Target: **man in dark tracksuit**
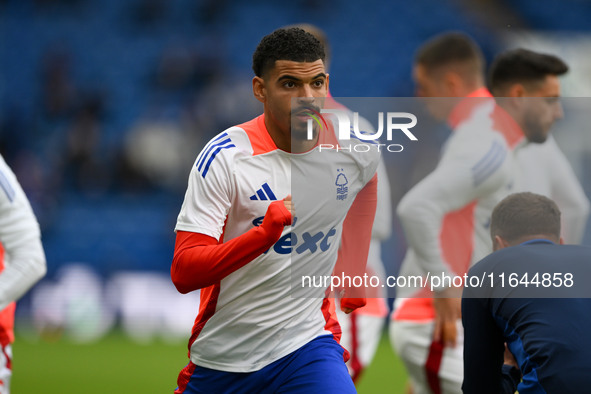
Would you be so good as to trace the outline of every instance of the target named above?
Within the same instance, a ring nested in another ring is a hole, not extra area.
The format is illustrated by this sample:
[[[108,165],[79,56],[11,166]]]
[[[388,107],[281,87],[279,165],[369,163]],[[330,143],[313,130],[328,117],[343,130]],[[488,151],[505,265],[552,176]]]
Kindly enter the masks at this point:
[[[465,331],[464,366],[464,380],[462,388],[464,393],[513,393],[518,389],[520,394],[533,393],[579,393],[588,391],[591,383],[591,247],[560,244],[560,212],[554,202],[542,196],[530,193],[518,193],[507,197],[494,208],[491,221],[491,233],[495,252],[477,263],[468,273],[468,278],[477,277],[483,282],[480,286],[465,286],[462,302],[462,319]],[[505,342],[517,365],[511,366],[511,355],[505,352]]]

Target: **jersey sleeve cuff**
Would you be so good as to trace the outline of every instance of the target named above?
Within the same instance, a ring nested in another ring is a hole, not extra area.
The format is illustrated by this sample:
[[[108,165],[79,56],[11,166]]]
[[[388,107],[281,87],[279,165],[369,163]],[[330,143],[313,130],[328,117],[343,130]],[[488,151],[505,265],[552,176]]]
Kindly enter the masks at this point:
[[[206,235],[219,240],[222,233],[221,231],[213,231],[202,226],[194,225],[183,223],[177,223],[177,224],[174,230],[175,232],[180,231],[184,231],[198,233]]]

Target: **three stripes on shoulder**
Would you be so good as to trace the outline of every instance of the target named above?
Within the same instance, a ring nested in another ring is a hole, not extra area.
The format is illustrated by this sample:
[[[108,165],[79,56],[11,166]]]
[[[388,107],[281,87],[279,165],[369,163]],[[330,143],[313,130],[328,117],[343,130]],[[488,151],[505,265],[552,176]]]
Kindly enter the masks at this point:
[[[224,132],[215,138],[206,145],[197,161],[196,165],[200,174],[201,174],[204,179],[208,171],[210,166],[216,156],[222,149],[226,149],[230,148],[235,147],[231,140],[226,132]]]

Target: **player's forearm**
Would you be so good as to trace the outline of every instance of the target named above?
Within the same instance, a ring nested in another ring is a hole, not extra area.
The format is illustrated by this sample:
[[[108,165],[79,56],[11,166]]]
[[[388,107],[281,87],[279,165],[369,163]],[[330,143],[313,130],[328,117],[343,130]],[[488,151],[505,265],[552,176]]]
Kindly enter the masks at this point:
[[[203,234],[178,231],[173,262],[171,268],[171,278],[179,292],[184,293],[210,286],[216,283],[261,255],[273,245],[281,236],[284,226],[291,224],[291,213],[286,208],[283,201],[277,201],[270,204],[262,224],[227,242],[219,243],[216,239]]]
[[[195,234],[201,236],[191,240],[191,235],[187,236],[182,231],[178,232],[171,272],[172,279],[178,291],[184,294],[199,289],[213,285],[262,254],[274,244],[278,238],[270,238],[266,232],[260,227],[255,227],[244,234],[220,245],[214,238],[208,237],[211,241],[205,241],[202,234]]]
[[[0,275],[0,310],[4,309],[8,304],[19,299],[37,282],[46,274],[46,260],[40,240],[36,240],[23,245],[16,250],[7,247],[6,253],[9,257],[9,264]]]

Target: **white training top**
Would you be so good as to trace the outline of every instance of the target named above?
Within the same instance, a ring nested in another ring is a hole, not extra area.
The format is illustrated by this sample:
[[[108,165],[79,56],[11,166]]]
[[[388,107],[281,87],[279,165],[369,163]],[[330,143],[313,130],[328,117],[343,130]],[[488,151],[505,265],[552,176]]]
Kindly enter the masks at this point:
[[[514,123],[507,127],[499,127],[501,109],[497,107],[493,99],[472,99],[459,104],[467,107],[461,113],[453,132],[445,144],[441,159],[435,170],[411,189],[402,199],[397,210],[408,244],[408,248],[399,275],[406,276],[449,275],[462,275],[468,271],[469,267],[493,250],[489,233],[490,217],[493,209],[498,202],[512,191],[514,184],[514,173],[515,161],[513,149],[523,143],[523,134]],[[407,287],[398,288],[393,319],[408,320],[428,320],[434,317],[430,292]],[[511,121],[504,112],[503,121]]]
[[[0,273],[0,310],[4,309],[12,302],[17,300],[46,273],[46,260],[41,242],[39,225],[28,201],[14,174],[0,155],[0,242],[5,251],[4,260],[4,268]]]
[[[190,342],[190,359],[195,364],[213,369],[234,372],[249,372],[258,370],[299,348],[320,335],[335,334],[334,322],[324,295],[325,288],[301,288],[302,276],[321,277],[331,275],[336,261],[344,219],[356,195],[376,173],[379,157],[376,149],[363,153],[316,148],[303,154],[291,154],[277,149],[266,129],[262,115],[247,123],[228,129],[211,140],[198,156],[189,176],[189,184],[175,230],[198,232],[227,242],[260,224],[269,204],[291,194],[295,208],[295,219],[292,226],[286,226],[280,239],[265,253],[223,279],[217,284],[201,290],[200,308]],[[340,142],[345,146],[357,140]]]
[[[562,233],[565,243],[576,244],[580,243],[584,235],[585,227],[589,213],[589,201],[574,172],[567,159],[551,135],[544,143],[529,143],[517,151],[516,157],[519,171],[516,191],[528,191],[543,195],[555,201],[561,211]]]

